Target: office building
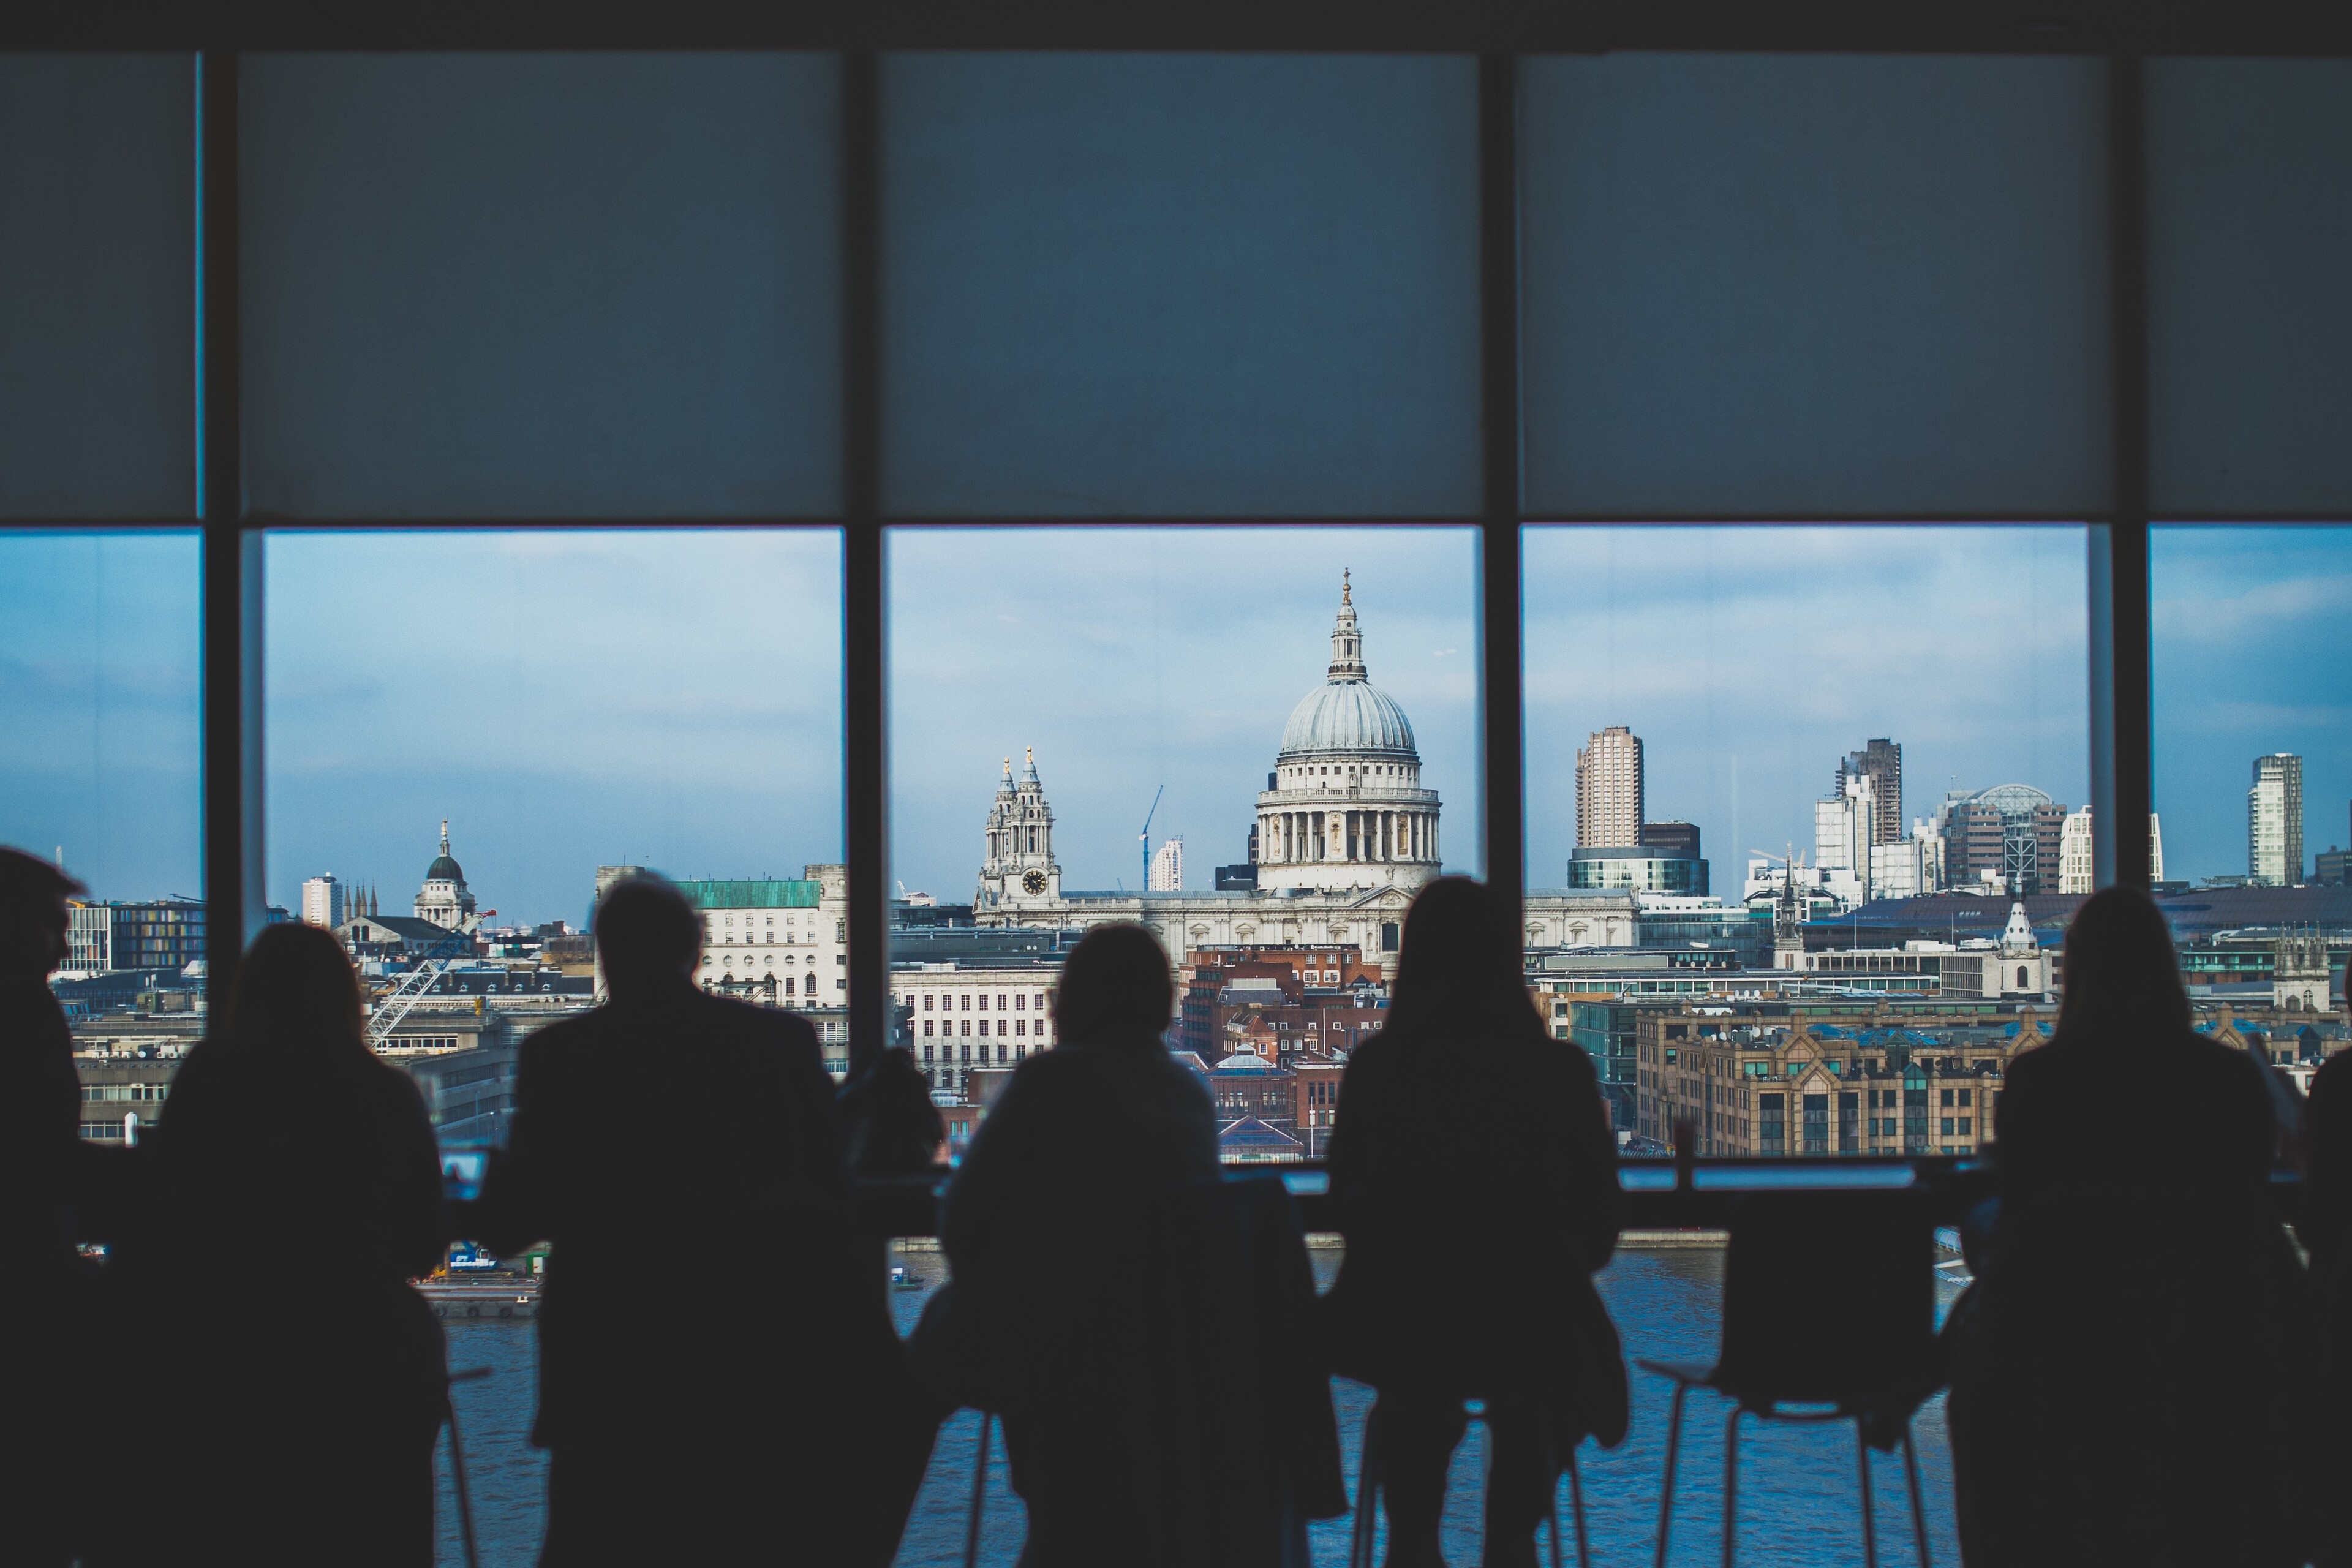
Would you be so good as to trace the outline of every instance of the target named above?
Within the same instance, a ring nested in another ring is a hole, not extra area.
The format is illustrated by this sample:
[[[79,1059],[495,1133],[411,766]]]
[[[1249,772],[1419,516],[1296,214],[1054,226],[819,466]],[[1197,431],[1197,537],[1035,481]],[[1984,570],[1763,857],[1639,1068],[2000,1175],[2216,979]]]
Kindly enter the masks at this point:
[[[1709,893],[1707,862],[1666,850],[1635,846],[1579,847],[1573,850],[1566,872],[1570,890],[1612,890],[1701,896]]]
[[[2249,879],[2253,885],[2278,887],[2300,886],[2304,879],[2303,841],[2303,759],[2297,754],[2280,752],[2255,758],[2252,766],[2252,784],[2248,793]]]
[[[683,880],[675,884],[703,918],[703,945],[697,970],[698,983],[707,991],[797,1010],[845,1005],[847,989],[846,868],[835,864],[804,867],[803,878]],[[599,868],[599,893],[628,868]]]
[[[2059,881],[2053,891],[2063,895],[2087,895],[2095,889],[2093,819],[2090,807],[2065,815],[2062,826],[2059,855]],[[2150,881],[2162,882],[2164,876],[2159,817],[2152,812],[2149,818]]]
[[[1685,820],[1642,824],[1635,842],[1641,846],[1694,860],[1701,859],[1701,828],[1696,825]]]
[[[1576,767],[1577,847],[1626,847],[1638,845],[1645,810],[1643,742],[1625,726],[1611,726],[1591,734],[1586,746],[1578,751]]]
[[[1848,779],[1868,779],[1874,809],[1868,825],[1870,845],[1895,843],[1905,837],[1902,790],[1902,747],[1889,739],[1870,739],[1863,750],[1849,753],[1839,764],[1833,794],[1843,795]]]
[[[2020,784],[2006,784],[1978,791],[1959,791],[1948,795],[1938,815],[1938,826],[1945,840],[1946,886],[1971,889],[1989,889],[2017,898],[2056,892],[2063,860],[2062,843],[2066,809],[2043,791]]]
[[[205,905],[197,900],[168,899],[136,902],[72,901],[69,905],[68,972],[89,974],[115,971],[167,971],[176,973],[205,956]]]
[[[331,874],[306,879],[301,887],[300,920],[305,923],[331,930],[343,924],[348,916],[346,906],[346,888],[337,878]]]

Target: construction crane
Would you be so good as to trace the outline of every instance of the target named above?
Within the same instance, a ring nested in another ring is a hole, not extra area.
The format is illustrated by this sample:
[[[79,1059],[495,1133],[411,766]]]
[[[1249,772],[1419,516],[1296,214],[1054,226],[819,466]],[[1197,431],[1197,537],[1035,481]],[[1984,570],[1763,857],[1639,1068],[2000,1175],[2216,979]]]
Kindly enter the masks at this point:
[[[457,943],[471,943],[467,932],[452,931],[419,955],[415,968],[401,975],[397,983],[373,1004],[368,1019],[365,1039],[371,1050],[380,1049],[416,1002],[447,968]]]
[[[1144,875],[1142,886],[1145,890],[1150,890],[1150,854],[1149,830],[1165,787],[1164,784],[1159,786],[1139,836]]]

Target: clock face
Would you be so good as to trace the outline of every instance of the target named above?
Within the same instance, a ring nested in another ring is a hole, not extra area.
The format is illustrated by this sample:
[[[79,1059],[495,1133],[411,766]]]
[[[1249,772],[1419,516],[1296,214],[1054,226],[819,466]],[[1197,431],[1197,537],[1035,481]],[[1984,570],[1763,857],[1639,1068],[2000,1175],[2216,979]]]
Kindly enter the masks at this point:
[[[1021,886],[1032,896],[1043,895],[1047,886],[1047,878],[1042,870],[1032,869],[1024,874]]]

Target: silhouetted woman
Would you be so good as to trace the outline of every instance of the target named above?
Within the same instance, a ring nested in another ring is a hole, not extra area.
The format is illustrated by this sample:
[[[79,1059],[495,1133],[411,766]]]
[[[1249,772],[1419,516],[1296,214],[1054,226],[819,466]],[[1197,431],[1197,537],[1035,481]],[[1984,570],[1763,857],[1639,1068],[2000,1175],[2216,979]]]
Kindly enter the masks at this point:
[[[1423,889],[1409,913],[1387,1026],[1356,1051],[1344,1077],[1330,1147],[1330,1198],[1347,1243],[1341,1272],[1327,1300],[1337,1370],[1379,1389],[1371,1436],[1389,1515],[1391,1568],[1439,1564],[1438,1530],[1449,1458],[1466,1427],[1465,1399],[1484,1399],[1495,1441],[1486,1535],[1488,1564],[1528,1564],[1565,1457],[1587,1433],[1612,1446],[1625,1432],[1628,1394],[1618,1341],[1591,1279],[1612,1254],[1620,1215],[1614,1140],[1594,1068],[1581,1047],[1549,1038],[1524,984],[1517,913],[1505,897],[1465,879],[1443,879]]]
[[[141,1487],[170,1478],[169,1505],[141,1542],[149,1561],[429,1564],[433,1557],[433,1450],[445,1397],[440,1327],[407,1280],[436,1268],[446,1238],[435,1139],[415,1085],[367,1049],[353,968],[331,933],[292,923],[265,930],[244,957],[230,1031],[200,1043],[181,1066],[159,1124],[141,1151],[157,1202],[152,1231],[135,1259],[157,1329],[173,1336],[163,1354],[156,1426]]]
[[[2265,1194],[2277,1135],[2273,1110],[2257,1062],[2195,1033],[2164,916],[2144,894],[2108,889],[2084,902],[2066,933],[2060,1024],[2051,1042],[2017,1058],[1994,1106],[1993,1130],[2002,1194],[1977,1284],[1954,1311],[1955,1373],[1949,1405],[1964,1556],[1971,1565],[2105,1563],[2254,1564],[2291,1561],[2282,1448],[2289,1380],[2284,1353],[2298,1268]]]

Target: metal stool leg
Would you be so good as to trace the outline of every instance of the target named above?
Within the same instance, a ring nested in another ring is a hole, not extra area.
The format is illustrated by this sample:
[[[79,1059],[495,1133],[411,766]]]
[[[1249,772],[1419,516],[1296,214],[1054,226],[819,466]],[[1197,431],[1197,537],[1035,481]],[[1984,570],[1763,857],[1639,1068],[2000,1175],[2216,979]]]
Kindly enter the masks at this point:
[[[1876,1563],[1871,1468],[1868,1458],[1868,1446],[1862,1420],[1857,1418],[1855,1425],[1859,1473],[1863,1533],[1866,1568],[1876,1568]]]
[[[1572,1508],[1576,1528],[1577,1558],[1580,1568],[1591,1568],[1580,1472],[1576,1464],[1575,1451],[1572,1447],[1566,1456],[1565,1467],[1570,1484]],[[1555,1543],[1554,1568],[1559,1568],[1557,1544],[1559,1532],[1556,1507],[1552,1524]]]
[[[1666,1568],[1678,1450],[1687,1385],[1677,1380],[1672,1404],[1654,1568]]]
[[[982,1521],[993,1413],[983,1409],[978,1436],[973,1484],[969,1512],[967,1536],[963,1559],[964,1568],[976,1568]]]
[[[1735,1404],[1727,1424],[1722,1559],[1723,1568],[1733,1568],[1736,1551],[1737,1462],[1738,1458],[1737,1436],[1741,1407]]]
[[[1376,1503],[1379,1480],[1377,1463],[1377,1409],[1367,1413],[1360,1460],[1358,1485],[1349,1559],[1350,1568],[1371,1568],[1376,1527]]]
[[[488,1376],[491,1369],[482,1366],[445,1376],[445,1415],[449,1428],[452,1472],[465,1559],[467,1568],[478,1568],[478,1556],[468,1484],[451,1385]]]
[[[1920,1568],[1931,1568],[1928,1538],[1925,1518],[1924,1502],[1910,1421],[1906,1418],[1903,1431],[1902,1445],[1915,1532],[1915,1539]]]

